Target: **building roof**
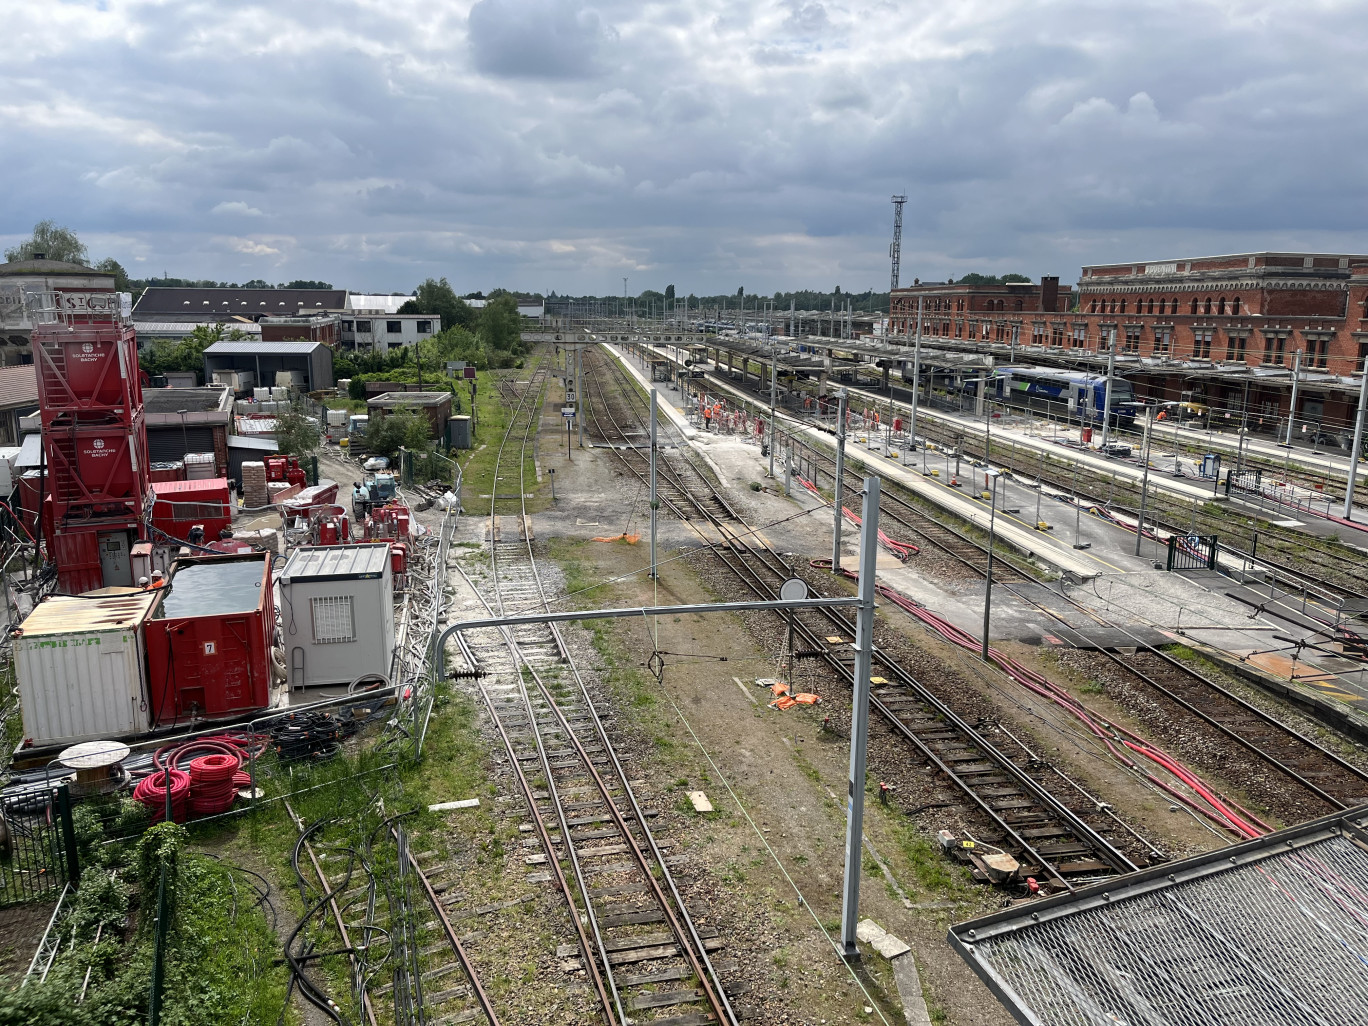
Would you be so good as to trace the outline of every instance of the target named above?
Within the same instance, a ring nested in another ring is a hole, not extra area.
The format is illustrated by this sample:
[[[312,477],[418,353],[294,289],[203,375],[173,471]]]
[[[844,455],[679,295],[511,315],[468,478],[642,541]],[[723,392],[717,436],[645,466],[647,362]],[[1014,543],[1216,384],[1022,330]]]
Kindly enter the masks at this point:
[[[445,401],[449,402],[452,397],[450,392],[388,392],[366,399],[367,407],[374,406],[385,408],[399,407],[404,405],[425,406],[436,406]]]
[[[38,403],[36,368],[31,364],[0,367],[0,409],[12,409]]]
[[[144,407],[148,414],[161,413],[177,413],[182,409],[190,412],[207,411],[219,411],[231,409],[231,394],[227,386],[213,385],[193,388],[148,388],[143,391]]]
[[[253,335],[260,335],[260,326],[253,322],[236,318],[225,321],[141,321],[136,323],[136,330],[139,335],[171,334],[182,335],[189,334],[199,327],[213,328],[225,324],[236,330]]]
[[[334,311],[346,309],[347,290],[299,289],[194,288],[152,286],[145,291],[133,309],[133,320],[140,321],[202,320],[211,316],[226,319],[238,316],[253,320],[265,315],[295,315],[301,311],[312,312]]]
[[[292,579],[331,580],[377,578],[383,576],[390,563],[390,550],[387,543],[363,544],[296,548],[291,554],[281,574],[282,585]]]
[[[63,274],[82,275],[100,275],[106,273],[81,264],[47,259],[29,259],[0,263],[0,276],[59,275]],[[113,274],[108,275],[112,280]]]
[[[355,313],[381,311],[387,314],[397,313],[399,307],[414,297],[407,295],[372,295],[350,294],[347,299],[346,309],[348,313]]]
[[[154,603],[160,596],[155,592],[128,592],[112,596],[84,597],[52,596],[38,604],[19,629],[23,637],[130,630],[135,628],[148,616]]]
[[[269,342],[243,340],[241,341],[222,341],[214,343],[204,350],[205,355],[309,355],[320,349],[328,349],[323,343],[304,340]]]

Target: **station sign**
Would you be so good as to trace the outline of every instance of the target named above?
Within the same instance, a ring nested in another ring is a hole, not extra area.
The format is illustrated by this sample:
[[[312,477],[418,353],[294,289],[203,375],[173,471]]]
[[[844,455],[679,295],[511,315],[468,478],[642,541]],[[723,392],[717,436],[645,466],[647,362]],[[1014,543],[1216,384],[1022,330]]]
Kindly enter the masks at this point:
[[[570,419],[574,417],[576,412],[575,407],[563,407],[561,410],[561,415],[565,418]]]

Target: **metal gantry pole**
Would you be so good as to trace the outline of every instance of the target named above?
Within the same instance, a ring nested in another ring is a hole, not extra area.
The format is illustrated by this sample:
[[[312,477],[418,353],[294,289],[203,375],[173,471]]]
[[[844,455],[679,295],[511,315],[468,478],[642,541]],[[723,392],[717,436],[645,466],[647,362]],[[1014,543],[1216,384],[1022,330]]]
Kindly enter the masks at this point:
[[[771,368],[770,411],[769,477],[773,480],[775,472],[776,415],[777,381],[777,358],[775,345],[771,341]]]
[[[918,404],[920,385],[920,352],[923,323],[923,313],[924,297],[919,295],[918,300],[916,330],[914,345],[914,363],[913,390],[909,421],[909,444],[916,447],[916,435]]]
[[[986,662],[989,657],[989,638],[995,532],[996,487],[998,476],[991,469],[988,471],[990,484],[990,527],[988,541],[985,596],[984,600],[983,623],[981,646],[981,658]]]
[[[1348,470],[1345,502],[1343,512],[1343,519],[1352,520],[1353,500],[1358,472],[1358,465],[1364,433],[1365,413],[1368,409],[1368,358],[1361,370],[1361,384]]]
[[[576,346],[576,420],[578,424],[578,447],[583,448],[584,440],[584,408],[587,404],[583,389],[583,346]]]
[[[875,603],[875,571],[879,509],[880,484],[878,476],[867,476],[864,480],[857,607],[848,804],[842,912],[842,953],[847,960],[858,960],[859,952],[856,935],[862,855],[863,820]]]
[[[650,394],[650,469],[649,492],[650,516],[650,578],[658,578],[657,549],[657,534],[659,502],[657,495],[657,390],[653,388]]]
[[[835,507],[832,565],[833,574],[841,574],[841,544],[843,524],[843,480],[844,476],[848,390],[842,388],[837,395],[836,462],[834,492],[834,509]]]
[[[1302,349],[1297,349],[1294,355],[1294,364],[1287,430],[1284,442],[1286,446],[1290,447],[1292,442],[1293,429],[1296,417],[1296,410],[1299,390]]]
[[[1142,452],[1142,461],[1143,465],[1141,499],[1136,533],[1137,537],[1135,551],[1136,557],[1140,556],[1142,543],[1147,494],[1147,488],[1150,465],[1150,454],[1151,432],[1154,414],[1154,408],[1150,406],[1146,420]]]
[[[1115,358],[1115,328],[1109,330],[1109,349],[1107,371],[1107,375],[1104,388],[1104,399],[1102,433],[1102,449],[1105,454],[1109,442],[1112,393],[1112,383],[1114,374]]]

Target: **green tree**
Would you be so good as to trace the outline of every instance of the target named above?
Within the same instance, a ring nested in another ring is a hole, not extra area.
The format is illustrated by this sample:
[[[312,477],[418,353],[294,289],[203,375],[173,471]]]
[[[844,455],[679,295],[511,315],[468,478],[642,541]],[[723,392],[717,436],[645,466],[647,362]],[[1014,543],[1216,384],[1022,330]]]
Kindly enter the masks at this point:
[[[43,219],[34,226],[33,236],[18,246],[5,251],[5,261],[33,260],[35,254],[42,253],[46,259],[81,264],[88,262],[88,249],[71,229],[58,225],[51,219]]]
[[[123,292],[132,291],[133,288],[125,268],[115,258],[107,257],[95,264],[94,269],[103,273],[113,275],[115,279],[115,291]]]
[[[479,333],[487,348],[520,355],[524,352],[521,343],[521,319],[518,312],[517,301],[511,294],[505,293],[489,300],[481,313],[479,324]]]
[[[470,329],[475,327],[477,320],[477,312],[461,299],[456,296],[447,279],[437,279],[428,278],[415,290],[413,298],[405,302],[399,309],[400,313],[432,314],[441,318],[442,328],[460,327]]]
[[[293,403],[283,411],[278,411],[276,419],[276,441],[280,452],[287,455],[306,456],[317,450],[320,440],[320,429],[317,421],[306,416],[298,403]]]
[[[327,282],[314,280],[294,280],[286,284],[281,285],[280,288],[297,289],[333,289],[332,284]]]
[[[675,298],[675,286],[672,284],[668,284],[665,290],[664,297],[667,302],[672,302]]]
[[[985,275],[976,272],[972,272],[959,278],[956,284],[979,285],[991,285],[1011,283],[1015,282],[1028,283],[1032,280],[1029,277],[1015,273],[1010,273],[999,276]]]
[[[402,405],[377,419],[373,415],[368,425],[366,436],[367,447],[371,452],[393,458],[401,447],[417,453],[426,453],[431,447],[431,423],[425,415],[408,406]]]
[[[221,324],[198,326],[180,340],[156,339],[139,356],[139,367],[150,375],[158,375],[173,371],[182,372],[195,372],[202,379],[204,350],[216,342],[224,340],[235,341],[249,338],[247,334],[238,329],[227,329]]]

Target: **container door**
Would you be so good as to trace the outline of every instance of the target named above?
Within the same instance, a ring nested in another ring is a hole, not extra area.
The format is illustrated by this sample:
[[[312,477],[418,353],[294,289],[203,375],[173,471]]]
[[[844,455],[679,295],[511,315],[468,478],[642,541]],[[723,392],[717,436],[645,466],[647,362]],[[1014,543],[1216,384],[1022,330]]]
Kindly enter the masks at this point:
[[[128,532],[112,532],[99,535],[99,548],[101,569],[105,587],[122,586],[131,587],[133,583],[131,562],[130,539]]]

